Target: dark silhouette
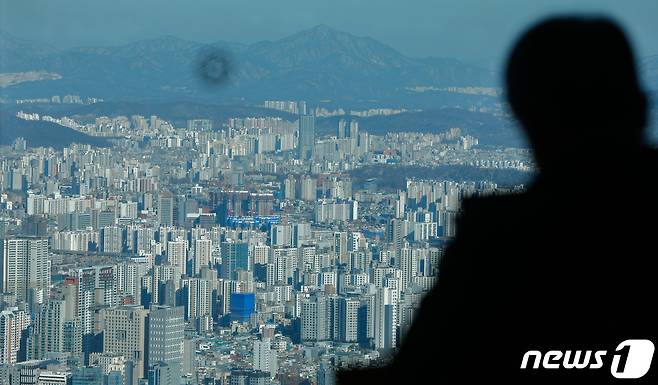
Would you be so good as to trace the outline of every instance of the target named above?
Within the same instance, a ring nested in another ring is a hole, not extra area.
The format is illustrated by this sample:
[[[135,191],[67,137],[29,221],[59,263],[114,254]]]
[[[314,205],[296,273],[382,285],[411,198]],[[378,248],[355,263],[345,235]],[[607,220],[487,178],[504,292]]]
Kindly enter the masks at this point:
[[[507,96],[512,109],[530,140],[540,172],[524,194],[466,199],[457,227],[457,235],[441,262],[438,284],[428,295],[392,363],[382,368],[338,372],[339,384],[496,383],[607,383],[619,381],[610,373],[614,354],[622,355],[619,372],[628,364],[624,352],[614,352],[620,342],[629,339],[650,339],[655,345],[658,323],[656,310],[658,241],[658,197],[656,190],[658,156],[643,143],[647,104],[637,78],[633,53],[621,29],[606,18],[560,17],[544,21],[528,30],[514,46],[508,60],[506,76]],[[601,369],[533,369],[533,358],[524,370],[520,369],[524,353],[530,351],[571,350],[571,362],[576,350],[582,350],[580,362],[584,361],[587,350],[592,350],[589,364],[595,364],[595,351],[606,350]],[[629,383],[657,383],[654,367],[646,375]]]

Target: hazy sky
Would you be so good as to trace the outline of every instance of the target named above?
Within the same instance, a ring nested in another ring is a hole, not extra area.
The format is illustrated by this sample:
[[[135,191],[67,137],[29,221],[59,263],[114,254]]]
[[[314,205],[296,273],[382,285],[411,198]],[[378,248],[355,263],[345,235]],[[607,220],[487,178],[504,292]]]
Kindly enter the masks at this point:
[[[454,57],[477,63],[493,63],[504,55],[509,44],[522,29],[537,18],[558,12],[577,11],[595,11],[611,15],[627,27],[640,56],[658,53],[658,0],[439,0],[0,0],[0,28],[22,38],[45,41],[58,48],[85,45],[120,44],[146,38],[169,35],[202,42],[222,40],[250,43],[262,40],[274,40],[322,23],[353,34],[370,36],[387,44],[410,56],[437,56]]]

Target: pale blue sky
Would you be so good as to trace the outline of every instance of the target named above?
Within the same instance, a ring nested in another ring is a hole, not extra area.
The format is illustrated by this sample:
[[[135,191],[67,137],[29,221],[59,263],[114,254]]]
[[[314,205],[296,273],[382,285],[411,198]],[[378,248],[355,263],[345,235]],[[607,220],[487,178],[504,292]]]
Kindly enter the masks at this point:
[[[367,35],[388,44],[406,54],[414,57],[431,56],[455,57],[472,62],[494,63],[504,55],[508,46],[523,28],[536,19],[556,12],[593,11],[611,15],[623,24],[633,38],[639,57],[658,53],[658,0],[393,0],[0,0],[0,28],[22,38],[45,41],[58,48],[85,45],[112,45],[165,35],[170,35],[202,42],[222,40],[250,43],[266,39],[274,40],[322,23],[361,36]]]

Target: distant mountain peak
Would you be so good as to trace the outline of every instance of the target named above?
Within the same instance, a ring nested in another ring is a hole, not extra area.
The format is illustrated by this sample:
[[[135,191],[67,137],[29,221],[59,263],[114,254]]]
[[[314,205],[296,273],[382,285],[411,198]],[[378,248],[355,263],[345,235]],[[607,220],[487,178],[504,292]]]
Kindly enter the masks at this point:
[[[372,60],[377,61],[393,61],[396,65],[408,59],[393,48],[370,37],[363,37],[335,29],[325,24],[320,24],[274,42],[266,44],[262,48],[269,51],[277,59],[286,63],[287,59],[280,56],[298,56],[302,60],[305,56],[311,60],[318,59],[322,60],[337,55],[341,57],[368,61]]]
[[[320,24],[301,31],[289,36],[283,38],[278,41],[282,42],[300,40],[313,40],[317,41],[322,40],[334,40],[363,39],[363,38],[353,35],[347,32],[341,31],[324,24]]]
[[[314,33],[325,34],[340,33],[344,34],[347,32],[339,31],[326,24],[319,24],[305,31],[313,32]]]
[[[202,45],[200,43],[175,36],[171,35],[162,35],[154,38],[143,40],[127,44],[126,46],[133,46],[138,45],[145,46],[149,45],[163,47],[177,47],[186,46],[190,47]]]

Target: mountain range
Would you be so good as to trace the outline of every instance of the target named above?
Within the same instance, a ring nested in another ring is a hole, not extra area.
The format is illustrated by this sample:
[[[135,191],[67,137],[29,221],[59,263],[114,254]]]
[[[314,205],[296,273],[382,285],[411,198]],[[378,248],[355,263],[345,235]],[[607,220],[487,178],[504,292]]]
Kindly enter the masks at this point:
[[[305,100],[312,106],[322,105],[328,108],[363,109],[375,107],[403,107],[417,111],[396,115],[360,119],[363,130],[378,134],[402,130],[441,132],[450,127],[462,127],[468,133],[480,138],[483,144],[516,146],[524,144],[512,122],[489,115],[471,112],[462,107],[472,105],[490,106],[500,102],[498,97],[447,92],[444,87],[497,86],[498,80],[495,72],[452,59],[440,58],[411,58],[372,38],[356,36],[321,25],[279,40],[245,44],[222,41],[204,44],[169,36],[112,47],[83,47],[59,50],[40,42],[23,40],[0,30],[0,98],[36,98],[72,94],[106,99],[105,103],[84,106],[68,104],[32,105],[0,104],[0,132],[3,142],[11,141],[17,134],[38,139],[44,136],[42,130],[78,141],[94,142],[76,132],[65,132],[46,125],[36,125],[28,132],[22,132],[25,123],[12,118],[19,109],[57,116],[75,116],[82,119],[105,115],[156,114],[179,124],[190,118],[209,118],[220,124],[231,116],[280,116],[285,119],[295,120],[286,113],[253,107],[268,99]],[[652,138],[658,138],[658,56],[642,58],[639,63],[646,88],[652,91]],[[337,117],[318,120],[319,134],[332,133],[337,124]],[[228,69],[228,75],[222,84],[214,84],[212,74]],[[211,76],[199,76],[205,67]]]
[[[356,103],[371,100],[402,100],[409,94],[408,87],[493,86],[497,84],[496,74],[492,71],[449,58],[411,58],[380,42],[368,37],[360,37],[333,29],[323,24],[279,40],[245,44],[218,41],[209,45],[168,36],[112,47],[82,47],[64,50],[59,50],[40,42],[23,40],[5,32],[0,32],[0,73],[41,72],[51,74],[38,81],[15,82],[1,90],[4,97],[23,98],[45,97],[51,95],[75,94],[117,100],[194,100],[208,102],[275,99],[303,99],[309,101],[330,100]],[[218,65],[228,69],[228,76],[222,85],[209,85],[199,73],[209,62],[211,67]]]
[[[80,47],[61,51],[41,42],[20,39],[4,31],[0,32],[0,96],[8,98],[41,98],[53,95],[75,94],[112,100],[143,100],[164,102],[187,100],[208,103],[252,103],[268,99],[300,99],[315,102],[331,100],[340,106],[357,106],[366,103],[426,108],[472,101],[480,98],[439,91],[444,87],[495,86],[499,84],[498,74],[493,71],[449,58],[411,58],[372,38],[356,36],[324,25],[320,25],[282,39],[245,44],[222,41],[205,44],[167,36],[118,46]],[[658,55],[639,60],[647,89],[658,90]],[[222,85],[208,84],[202,70],[218,65],[228,69],[228,75]],[[434,91],[420,94],[408,90],[414,87],[425,87]]]

